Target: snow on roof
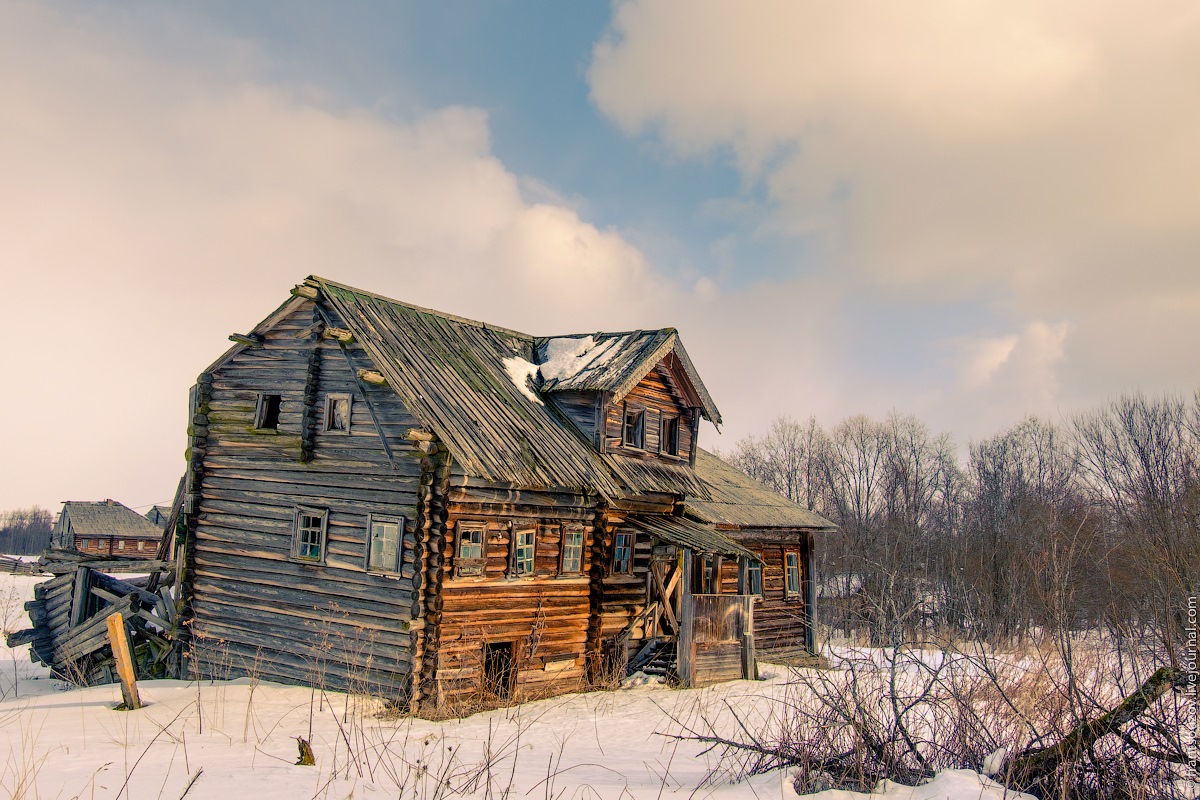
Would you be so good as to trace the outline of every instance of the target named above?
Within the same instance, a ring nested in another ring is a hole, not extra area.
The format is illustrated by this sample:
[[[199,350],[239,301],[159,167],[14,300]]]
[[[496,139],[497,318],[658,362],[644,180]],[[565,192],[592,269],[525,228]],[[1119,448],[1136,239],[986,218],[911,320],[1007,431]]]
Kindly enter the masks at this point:
[[[592,335],[580,337],[568,336],[548,339],[544,346],[544,357],[540,366],[540,373],[543,381],[563,381],[575,376],[587,369],[599,367],[605,363],[621,350],[629,336],[625,335],[606,339],[598,344]]]
[[[533,382],[535,382],[539,366],[517,356],[503,359],[503,364],[509,378],[520,392],[527,398],[540,405],[545,405],[541,399],[532,388]]]

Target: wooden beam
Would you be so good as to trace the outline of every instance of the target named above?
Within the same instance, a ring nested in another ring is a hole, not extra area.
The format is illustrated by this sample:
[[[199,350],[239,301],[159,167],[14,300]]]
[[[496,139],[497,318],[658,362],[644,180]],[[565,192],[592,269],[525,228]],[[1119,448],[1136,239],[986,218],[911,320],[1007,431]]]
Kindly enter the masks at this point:
[[[358,378],[365,383],[380,386],[387,386],[387,380],[383,374],[377,371],[364,368],[359,368],[356,373]]]
[[[315,300],[319,297],[319,290],[315,287],[310,286],[303,284],[295,286],[291,291],[292,296],[293,295]]]
[[[326,327],[323,333],[324,338],[334,340],[343,344],[349,344],[355,341],[353,333],[349,329],[333,327]]]
[[[118,612],[107,617],[107,631],[121,685],[125,710],[136,710],[142,707],[136,684],[136,677],[123,615]]]
[[[235,333],[228,336],[231,341],[251,347],[261,346],[263,342],[262,336],[255,334],[241,334]]]

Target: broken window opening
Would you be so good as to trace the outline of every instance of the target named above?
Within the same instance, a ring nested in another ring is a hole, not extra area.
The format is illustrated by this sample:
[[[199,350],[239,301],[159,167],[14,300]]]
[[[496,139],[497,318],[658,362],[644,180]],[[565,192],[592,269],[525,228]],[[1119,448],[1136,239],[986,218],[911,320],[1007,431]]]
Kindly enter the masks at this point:
[[[256,411],[254,428],[261,430],[279,430],[280,414],[282,397],[278,394],[259,394]]]

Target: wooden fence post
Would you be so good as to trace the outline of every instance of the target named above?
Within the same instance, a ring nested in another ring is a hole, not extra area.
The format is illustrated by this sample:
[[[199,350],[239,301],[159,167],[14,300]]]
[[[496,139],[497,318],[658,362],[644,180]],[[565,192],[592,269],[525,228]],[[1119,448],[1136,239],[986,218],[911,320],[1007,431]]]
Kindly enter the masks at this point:
[[[125,709],[130,710],[140,709],[142,705],[137,691],[135,671],[128,638],[122,613],[110,614],[106,620],[108,636],[121,685]]]

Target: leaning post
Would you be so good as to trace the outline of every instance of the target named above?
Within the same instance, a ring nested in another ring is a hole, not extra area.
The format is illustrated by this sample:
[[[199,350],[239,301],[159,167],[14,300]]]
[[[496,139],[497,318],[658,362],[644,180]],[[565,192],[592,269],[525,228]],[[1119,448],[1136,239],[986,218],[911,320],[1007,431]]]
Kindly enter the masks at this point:
[[[130,710],[140,709],[142,705],[137,691],[135,671],[122,613],[113,613],[106,620],[108,637],[114,657],[121,686],[125,709]]]

